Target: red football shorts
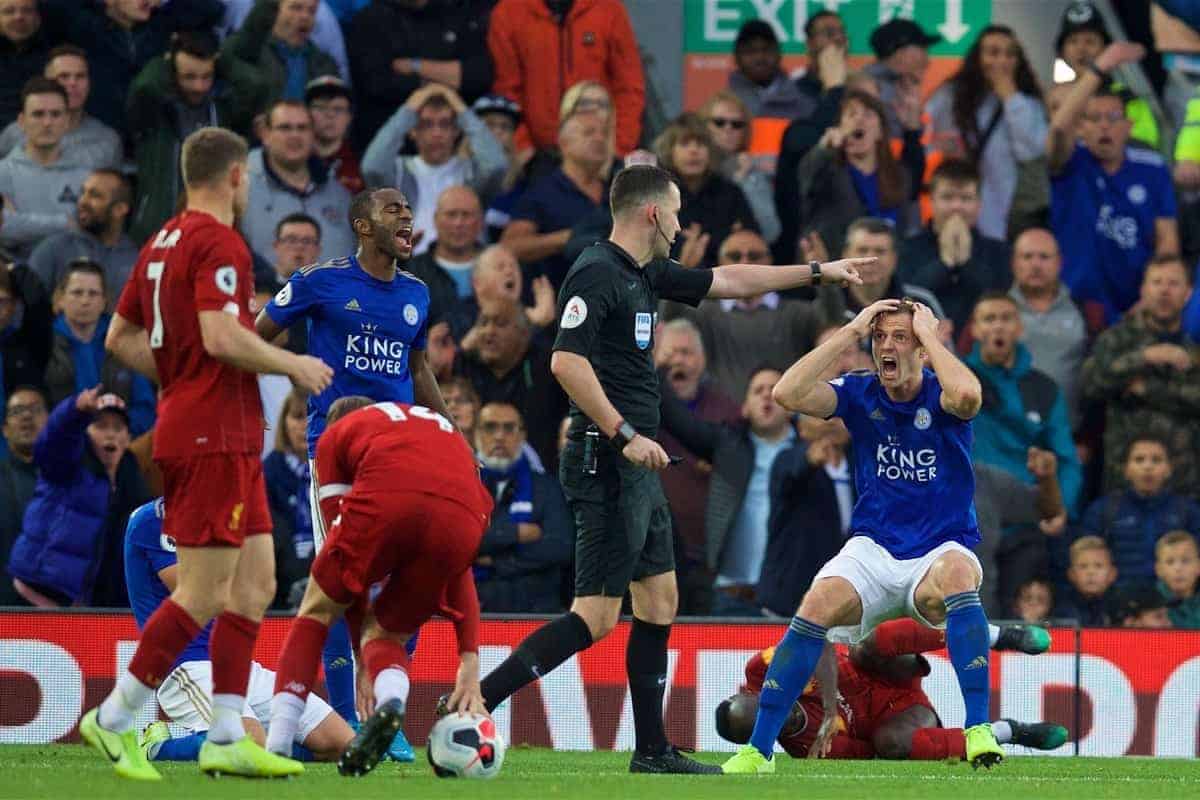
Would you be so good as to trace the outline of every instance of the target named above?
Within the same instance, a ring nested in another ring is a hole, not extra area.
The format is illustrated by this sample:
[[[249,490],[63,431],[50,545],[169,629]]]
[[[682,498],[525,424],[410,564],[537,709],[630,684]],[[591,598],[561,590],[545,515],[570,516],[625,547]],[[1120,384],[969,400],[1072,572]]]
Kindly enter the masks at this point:
[[[213,453],[187,458],[159,459],[163,476],[165,513],[162,530],[181,547],[240,547],[247,536],[270,534],[273,527],[268,504],[261,461],[255,453]]]
[[[881,724],[894,715],[914,706],[926,707],[937,716],[927,695],[920,689],[895,687],[884,684],[876,683],[871,689],[868,703],[869,707],[864,719],[855,719],[855,734],[858,738],[870,739]]]
[[[391,633],[413,633],[440,609],[447,583],[473,565],[486,525],[486,517],[452,500],[418,492],[391,491],[362,494],[353,488],[342,500],[340,513],[311,569],[312,577],[326,594],[339,603],[348,604],[365,595],[373,584],[390,576],[385,587],[371,605],[378,623]]]

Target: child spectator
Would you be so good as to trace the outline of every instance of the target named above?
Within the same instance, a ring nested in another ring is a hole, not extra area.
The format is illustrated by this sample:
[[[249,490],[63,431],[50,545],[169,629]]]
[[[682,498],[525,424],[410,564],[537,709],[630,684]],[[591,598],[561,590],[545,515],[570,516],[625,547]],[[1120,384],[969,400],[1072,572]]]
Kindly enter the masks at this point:
[[[1110,590],[1118,577],[1118,569],[1113,565],[1112,555],[1104,540],[1097,536],[1089,535],[1077,539],[1070,547],[1070,566],[1067,572],[1069,585],[1055,607],[1054,617],[1078,619],[1081,625],[1086,627],[1105,626],[1110,623],[1108,615],[1114,599]]]
[[[1139,585],[1126,590],[1121,593],[1113,615],[1114,622],[1119,622],[1120,627],[1129,628],[1168,629],[1172,627],[1167,608],[1167,602],[1152,585]]]
[[[1019,586],[1017,591],[1013,609],[1017,617],[1028,623],[1040,623],[1049,617],[1054,604],[1053,589],[1049,580],[1039,577],[1035,577],[1026,581]]]
[[[1006,25],[990,25],[982,31],[964,59],[962,68],[936,91],[926,108],[931,118],[934,143],[949,157],[966,158],[978,164],[981,175],[978,229],[985,236],[1000,239],[1005,237],[1020,165],[1040,158],[1045,152],[1048,122],[1041,91],[1031,65],[1015,33]]]
[[[1171,459],[1166,443],[1152,434],[1140,434],[1130,444],[1126,454],[1124,473],[1129,488],[1110,493],[1092,503],[1086,512],[1080,526],[1080,535],[1095,535],[1103,539],[1110,547],[1121,587],[1154,581],[1154,544],[1164,533],[1174,530],[1200,530],[1200,507],[1186,497],[1172,493],[1166,488],[1172,473]]]
[[[1155,547],[1156,561],[1155,570],[1159,580],[1158,587],[1160,592],[1168,601],[1168,617],[1175,628],[1200,629],[1200,595],[1197,591],[1200,586],[1200,545],[1191,533],[1181,530],[1175,530],[1166,534],[1159,539]]]

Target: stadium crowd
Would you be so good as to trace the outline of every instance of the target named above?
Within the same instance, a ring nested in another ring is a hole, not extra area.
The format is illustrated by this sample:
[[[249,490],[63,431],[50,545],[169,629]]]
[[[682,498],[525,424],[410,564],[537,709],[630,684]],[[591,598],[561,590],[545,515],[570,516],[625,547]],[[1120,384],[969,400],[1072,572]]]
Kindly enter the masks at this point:
[[[942,334],[983,382],[985,403],[973,426],[985,602],[990,617],[1079,618],[1084,624],[1200,628],[1200,298],[1191,299],[1200,240],[1185,222],[1200,212],[1200,100],[1174,104],[1182,128],[1168,159],[1151,98],[1136,96],[1116,73],[1146,56],[1141,45],[1115,40],[1091,3],[1071,3],[1057,38],[1057,55],[1074,70],[1074,80],[1044,88],[1014,32],[999,23],[980,31],[958,71],[925,99],[919,93],[937,36],[898,18],[871,33],[874,63],[853,72],[842,19],[825,11],[807,20],[808,69],[788,76],[772,25],[753,19],[739,29],[728,87],[655,131],[637,39],[620,0],[0,0],[0,399],[5,407],[0,482],[0,605],[127,606],[121,547],[129,512],[163,491],[152,458],[156,388],[103,349],[113,306],[142,246],[181,205],[180,144],[196,128],[219,124],[252,141],[250,205],[238,225],[255,259],[255,291],[261,308],[300,267],[351,252],[350,198],[365,187],[397,186],[412,204],[419,243],[405,268],[429,286],[428,357],[456,423],[476,450],[497,505],[474,568],[483,612],[559,612],[570,599],[574,530],[555,474],[568,401],[549,370],[558,287],[578,252],[608,232],[607,184],[622,164],[656,162],[675,175],[684,201],[676,259],[691,269],[876,255],[861,284],[660,308],[653,355],[662,379],[664,447],[684,460],[662,474],[674,521],[682,615],[791,616],[817,569],[842,547],[855,497],[843,424],[787,414],[771,397],[782,370],[880,297],[915,297],[936,311]],[[297,607],[313,555],[304,396],[280,375],[259,379],[268,417],[263,452],[275,535],[279,610]],[[872,366],[867,352],[856,351],[827,376]],[[306,352],[305,327],[286,331],[288,349]],[[879,469],[921,470],[920,460]]]

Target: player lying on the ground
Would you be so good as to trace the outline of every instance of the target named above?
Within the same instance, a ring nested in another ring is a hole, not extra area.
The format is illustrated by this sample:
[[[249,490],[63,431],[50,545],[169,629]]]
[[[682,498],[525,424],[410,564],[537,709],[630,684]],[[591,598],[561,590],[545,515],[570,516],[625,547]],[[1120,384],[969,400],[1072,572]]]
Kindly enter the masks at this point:
[[[165,722],[155,722],[145,730],[141,743],[148,760],[196,760],[212,719],[212,668],[208,652],[211,622],[182,652],[157,691],[158,704],[171,720],[190,731],[189,735],[172,739]],[[128,595],[139,629],[176,587],[178,568],[175,542],[163,532],[164,500],[160,498],[142,505],[129,518],[124,545],[124,561]],[[335,760],[354,736],[353,730],[321,697],[309,695],[295,739],[295,748],[287,754],[301,760]],[[253,661],[243,713],[243,723],[249,735],[261,745],[265,740],[264,726],[268,723],[275,673]]]
[[[385,402],[373,405],[367,397],[353,396],[338,399],[327,413],[327,428],[317,444],[318,495],[329,535],[311,567],[311,579],[280,656],[266,749],[275,753],[289,752],[315,678],[321,651],[331,624],[345,616],[373,687],[375,710],[338,761],[342,775],[362,775],[374,768],[403,723],[409,688],[409,659],[404,645],[428,618],[440,612],[454,621],[460,659],[451,709],[484,713],[478,662],[479,605],[471,570],[493,505],[491,496],[480,481],[474,453],[448,419],[422,406]],[[372,598],[371,586],[387,578],[380,592]]]
[[[922,760],[966,759],[964,729],[943,727],[921,685],[931,666],[921,653],[945,648],[945,632],[928,628],[908,618],[882,623],[860,644],[838,650],[839,717],[827,751],[817,757],[848,759],[876,758]],[[754,725],[760,691],[776,648],[765,649],[751,658],[745,669],[747,691],[724,700],[716,711],[716,730],[724,739],[741,745],[748,741]],[[787,753],[796,758],[808,757],[824,717],[821,693],[814,680],[796,702],[777,740]],[[1020,745],[1050,751],[1065,743],[1068,733],[1064,727],[1048,723],[1023,723],[1006,719],[990,723],[998,742]],[[1019,626],[993,627],[993,650],[1018,650],[1032,654],[1044,652],[1050,640],[1043,628]]]

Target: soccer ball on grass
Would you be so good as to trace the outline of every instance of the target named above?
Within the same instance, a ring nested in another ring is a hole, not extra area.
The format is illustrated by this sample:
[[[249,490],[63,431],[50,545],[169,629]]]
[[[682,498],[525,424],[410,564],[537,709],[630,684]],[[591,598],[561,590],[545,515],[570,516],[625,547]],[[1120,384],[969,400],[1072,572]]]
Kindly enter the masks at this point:
[[[499,774],[504,758],[506,746],[496,729],[494,721],[486,715],[470,713],[451,713],[437,721],[430,732],[426,756],[436,775],[440,777],[457,777],[490,779]]]

